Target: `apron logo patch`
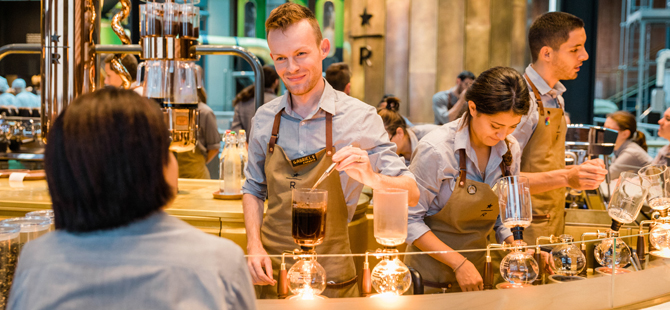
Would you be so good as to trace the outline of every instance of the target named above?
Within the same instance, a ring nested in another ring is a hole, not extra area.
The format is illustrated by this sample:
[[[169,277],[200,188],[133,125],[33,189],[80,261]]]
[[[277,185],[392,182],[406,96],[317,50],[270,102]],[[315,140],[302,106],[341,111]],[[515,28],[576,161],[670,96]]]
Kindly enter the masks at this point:
[[[473,185],[469,185],[471,186],[468,186],[467,190],[470,195],[473,195],[477,192],[477,188]]]
[[[545,119],[545,126],[549,126],[550,124],[550,119],[551,118],[547,117]]]
[[[315,154],[310,154],[312,155],[307,155],[307,156],[292,160],[291,163],[293,167],[299,166],[312,163],[317,161],[317,158]]]
[[[488,205],[485,210],[481,210],[482,213],[480,217],[485,217],[488,213],[488,212],[492,210],[492,204],[488,204]]]
[[[290,186],[291,189],[295,189],[296,182],[295,181],[291,181],[289,186]]]

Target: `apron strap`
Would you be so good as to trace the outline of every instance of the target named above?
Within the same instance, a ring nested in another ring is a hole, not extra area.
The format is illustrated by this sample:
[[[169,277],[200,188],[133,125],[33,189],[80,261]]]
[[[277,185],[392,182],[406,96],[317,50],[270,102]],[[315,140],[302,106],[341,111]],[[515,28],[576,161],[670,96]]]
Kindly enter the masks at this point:
[[[284,110],[283,107],[275,116],[271,137],[269,143],[269,152],[273,154],[274,148],[274,147],[278,138],[279,125],[280,125],[281,120],[281,116]]]
[[[459,149],[459,165],[460,170],[458,180],[458,186],[460,187],[464,187],[465,185],[465,181],[467,174],[466,157],[466,153],[464,149]]]
[[[538,90],[534,84],[530,79],[526,73],[524,73],[524,77],[531,87],[537,102],[540,115],[544,116],[544,107],[542,101],[541,96]]]
[[[502,176],[504,177],[511,176],[510,167],[504,164],[504,161],[500,163],[500,168],[502,172]]]
[[[326,113],[326,156],[331,157],[333,152],[332,151],[333,147],[332,140],[332,123],[333,115],[327,112]]]

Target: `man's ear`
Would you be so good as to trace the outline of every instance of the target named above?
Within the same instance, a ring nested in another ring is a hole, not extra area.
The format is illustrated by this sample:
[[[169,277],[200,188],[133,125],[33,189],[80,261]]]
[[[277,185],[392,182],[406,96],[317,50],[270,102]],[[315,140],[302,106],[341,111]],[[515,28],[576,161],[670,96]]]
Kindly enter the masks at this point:
[[[331,47],[331,44],[329,40],[327,39],[323,39],[321,42],[320,47],[322,59],[325,59],[328,55],[330,51]]]
[[[543,46],[540,51],[538,55],[538,60],[540,60],[544,62],[551,62],[554,52],[554,51],[551,47],[547,46]]]

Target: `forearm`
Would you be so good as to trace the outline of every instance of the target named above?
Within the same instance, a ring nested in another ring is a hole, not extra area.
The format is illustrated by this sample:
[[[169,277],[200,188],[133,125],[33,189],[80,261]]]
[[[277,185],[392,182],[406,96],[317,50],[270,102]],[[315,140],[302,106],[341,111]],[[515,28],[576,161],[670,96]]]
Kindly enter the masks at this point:
[[[528,178],[530,185],[530,190],[531,194],[535,194],[544,192],[560,188],[568,187],[568,175],[569,169],[560,169],[552,171],[532,173],[530,172],[521,172],[520,175]]]
[[[416,240],[412,243],[421,250],[426,252],[431,251],[449,251],[449,253],[429,254],[430,256],[434,258],[453,269],[456,268],[464,261],[465,257],[459,253],[453,252],[454,250],[439,239],[432,231],[429,231],[423,235]]]
[[[262,247],[260,236],[260,230],[262,223],[264,202],[257,197],[251,194],[243,194],[243,211],[245,224],[247,243],[247,249]]]
[[[206,163],[212,162],[210,161],[214,158],[215,158],[218,153],[218,149],[214,149],[216,150],[208,150],[207,155]]]
[[[448,115],[449,122],[450,122],[457,119],[461,116],[462,109],[465,102],[464,100],[460,100],[449,110]]]
[[[383,175],[378,173],[374,173],[375,177],[371,178],[370,182],[363,182],[367,185],[374,189],[382,189],[393,188],[404,189],[408,191],[408,206],[414,206],[419,202],[420,193],[415,180],[407,176],[400,176],[394,177]]]

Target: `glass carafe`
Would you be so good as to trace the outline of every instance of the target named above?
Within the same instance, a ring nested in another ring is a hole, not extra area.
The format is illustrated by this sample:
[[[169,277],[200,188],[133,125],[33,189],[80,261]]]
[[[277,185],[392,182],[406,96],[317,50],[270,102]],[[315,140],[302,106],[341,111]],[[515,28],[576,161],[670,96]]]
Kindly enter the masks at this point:
[[[595,247],[594,252],[594,257],[598,263],[611,273],[612,266],[616,266],[617,269],[622,269],[630,263],[631,255],[631,250],[619,236],[619,231],[609,231],[608,235],[608,239],[604,240]],[[616,237],[616,251],[614,248],[614,241]],[[615,258],[612,257],[614,253]]]
[[[570,276],[576,276],[586,267],[586,260],[585,256],[576,244],[568,244],[574,241],[573,237],[569,235],[562,235],[558,238],[563,244],[558,245],[552,249],[551,254],[552,259],[551,264],[552,269],[556,274]]]
[[[654,225],[650,231],[649,240],[651,244],[656,250],[650,252],[650,254],[659,257],[666,258],[670,258],[670,223],[667,221],[665,221]]]
[[[670,189],[668,185],[670,170],[664,165],[649,165],[640,169],[638,173],[643,179],[647,181],[646,185],[648,185],[648,192],[647,201],[650,208],[659,211],[667,209],[670,205]]]
[[[638,215],[643,204],[647,196],[649,186],[648,181],[634,173],[622,172],[618,180],[617,185],[607,208],[609,216],[615,221],[612,224],[612,230],[618,231],[621,225],[633,222]]]
[[[506,255],[501,262],[500,267],[500,272],[505,281],[512,284],[506,288],[519,288],[530,285],[536,280],[539,274],[539,267],[537,262],[531,254],[521,248],[527,244],[522,241],[518,240],[514,242],[517,246],[513,248],[512,252]]]
[[[309,256],[300,258],[288,271],[287,275],[290,291],[295,295],[290,299],[314,299],[326,289],[326,274],[325,270],[316,260],[316,256]],[[315,254],[311,250],[310,254]]]
[[[508,176],[501,179],[497,184],[499,201],[500,215],[501,220],[504,226],[511,229],[514,235],[514,240],[523,240],[522,233],[524,228],[530,225],[532,218],[532,208],[529,182],[528,178],[520,176]]]
[[[326,225],[326,219],[328,192],[325,190],[314,189],[316,190],[306,189],[292,189],[292,235],[295,243],[303,247],[314,247],[322,243],[325,237]]]
[[[385,254],[380,262],[376,265],[371,274],[371,285],[379,294],[401,295],[408,290],[412,282],[410,273],[408,268],[398,257],[398,251],[395,249],[386,249],[382,252]]]

